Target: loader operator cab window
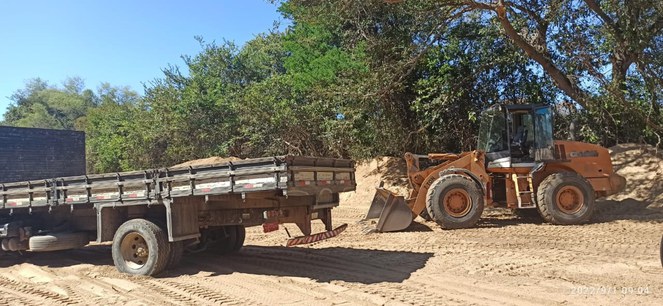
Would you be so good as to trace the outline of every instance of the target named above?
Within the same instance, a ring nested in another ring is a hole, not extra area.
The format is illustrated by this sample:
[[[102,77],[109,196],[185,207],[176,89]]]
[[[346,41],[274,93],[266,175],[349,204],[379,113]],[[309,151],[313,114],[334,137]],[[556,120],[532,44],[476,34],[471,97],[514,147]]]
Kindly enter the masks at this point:
[[[533,117],[531,111],[519,110],[520,111],[515,111],[508,114],[508,120],[510,140],[510,152],[513,163],[530,163],[534,162],[531,149],[534,143],[534,130]]]
[[[510,156],[507,129],[507,121],[505,117],[505,113],[501,106],[497,105],[488,109],[482,113],[478,138],[478,150],[484,151],[486,154],[486,159],[489,165],[493,165],[496,167],[506,167],[510,166]]]

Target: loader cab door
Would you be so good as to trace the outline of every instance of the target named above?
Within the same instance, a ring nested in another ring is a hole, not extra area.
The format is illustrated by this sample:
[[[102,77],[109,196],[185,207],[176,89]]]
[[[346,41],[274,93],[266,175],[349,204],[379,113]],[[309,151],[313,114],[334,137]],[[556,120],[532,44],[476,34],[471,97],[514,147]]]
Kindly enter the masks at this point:
[[[534,164],[534,157],[533,153],[536,131],[535,129],[533,109],[531,107],[515,106],[507,113],[507,118],[509,141],[509,151],[512,161],[512,167],[532,167]]]
[[[477,150],[484,151],[486,158],[487,168],[505,168],[511,166],[511,158],[509,144],[509,137],[507,134],[507,124],[506,111],[502,105],[495,105],[482,112],[479,133]]]
[[[534,156],[533,157],[536,162],[553,160],[554,158],[553,124],[552,111],[550,107],[546,106],[540,106],[542,107],[537,107],[533,110],[534,115],[535,135],[533,152]]]

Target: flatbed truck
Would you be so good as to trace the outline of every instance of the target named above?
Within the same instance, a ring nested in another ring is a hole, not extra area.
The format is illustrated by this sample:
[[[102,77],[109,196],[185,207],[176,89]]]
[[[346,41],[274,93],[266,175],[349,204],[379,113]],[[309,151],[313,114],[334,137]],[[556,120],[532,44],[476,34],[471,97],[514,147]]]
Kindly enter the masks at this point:
[[[264,231],[273,231],[282,223],[295,223],[304,235],[287,240],[289,246],[316,241],[338,235],[345,227],[333,228],[331,209],[339,205],[339,193],[355,190],[354,164],[352,160],[293,156],[279,156],[240,160],[211,165],[165,168],[126,172],[76,176],[0,184],[0,242],[3,252],[43,252],[80,248],[94,241],[98,243],[111,242],[113,261],[118,270],[125,273],[141,275],[155,275],[178,264],[185,249],[192,251],[212,251],[221,254],[236,252],[243,246],[246,226],[263,225]],[[325,227],[325,232],[312,235],[311,220],[321,220]]]

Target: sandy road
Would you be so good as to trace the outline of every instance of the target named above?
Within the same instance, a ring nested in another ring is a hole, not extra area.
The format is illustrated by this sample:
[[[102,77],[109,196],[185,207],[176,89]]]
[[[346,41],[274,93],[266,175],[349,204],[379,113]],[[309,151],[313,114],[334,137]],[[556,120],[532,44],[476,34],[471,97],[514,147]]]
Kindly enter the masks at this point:
[[[285,230],[263,235],[259,228],[247,229],[247,246],[237,254],[229,256],[206,254],[185,255],[182,265],[157,278],[131,277],[118,273],[112,265],[109,245],[89,246],[83,249],[56,253],[0,258],[0,305],[247,305],[338,305],[473,305],[499,304],[508,305],[555,304],[587,305],[592,304],[656,305],[663,301],[663,269],[659,260],[659,245],[663,231],[663,209],[661,203],[659,173],[646,172],[642,180],[631,180],[636,193],[608,201],[600,201],[592,223],[579,226],[554,226],[540,223],[538,219],[519,219],[503,209],[487,210],[476,228],[444,231],[434,223],[418,220],[405,232],[364,234],[364,224],[357,222],[368,209],[372,188],[386,170],[373,164],[357,171],[361,183],[356,193],[344,195],[341,206],[334,211],[335,224],[349,223],[348,230],[338,237],[306,246],[290,248],[283,247],[286,237]],[[293,233],[295,226],[287,226]]]
[[[115,304],[132,305],[165,304],[181,305],[246,304],[350,304],[354,305],[397,304],[435,305],[444,304],[579,304],[616,302],[626,304],[653,304],[663,299],[663,270],[658,259],[658,244],[663,233],[663,212],[620,210],[618,215],[610,214],[609,203],[603,203],[604,208],[592,224],[581,226],[552,226],[532,220],[519,220],[502,210],[488,211],[477,228],[443,232],[433,222],[416,223],[408,232],[373,234],[364,234],[354,215],[357,207],[339,207],[336,222],[350,222],[349,230],[339,237],[305,247],[283,248],[284,233],[263,234],[250,228],[248,246],[236,255],[219,257],[209,254],[187,255],[182,265],[159,278],[129,277],[114,271],[108,246],[91,246],[84,249],[50,254],[32,254],[25,258],[3,258],[0,270],[0,304],[15,305],[38,304]]]

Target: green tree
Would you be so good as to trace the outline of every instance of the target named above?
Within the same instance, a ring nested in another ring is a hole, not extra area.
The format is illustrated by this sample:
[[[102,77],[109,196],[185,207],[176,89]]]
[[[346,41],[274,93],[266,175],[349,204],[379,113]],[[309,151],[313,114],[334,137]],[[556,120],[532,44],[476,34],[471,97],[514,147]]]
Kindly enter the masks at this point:
[[[79,78],[70,78],[65,81],[62,88],[51,86],[46,82],[38,78],[27,82],[25,88],[16,91],[10,98],[13,102],[9,107],[4,117],[3,124],[12,126],[76,130],[85,130],[85,117],[88,109],[97,106],[97,98],[91,90],[84,88],[84,82]]]

